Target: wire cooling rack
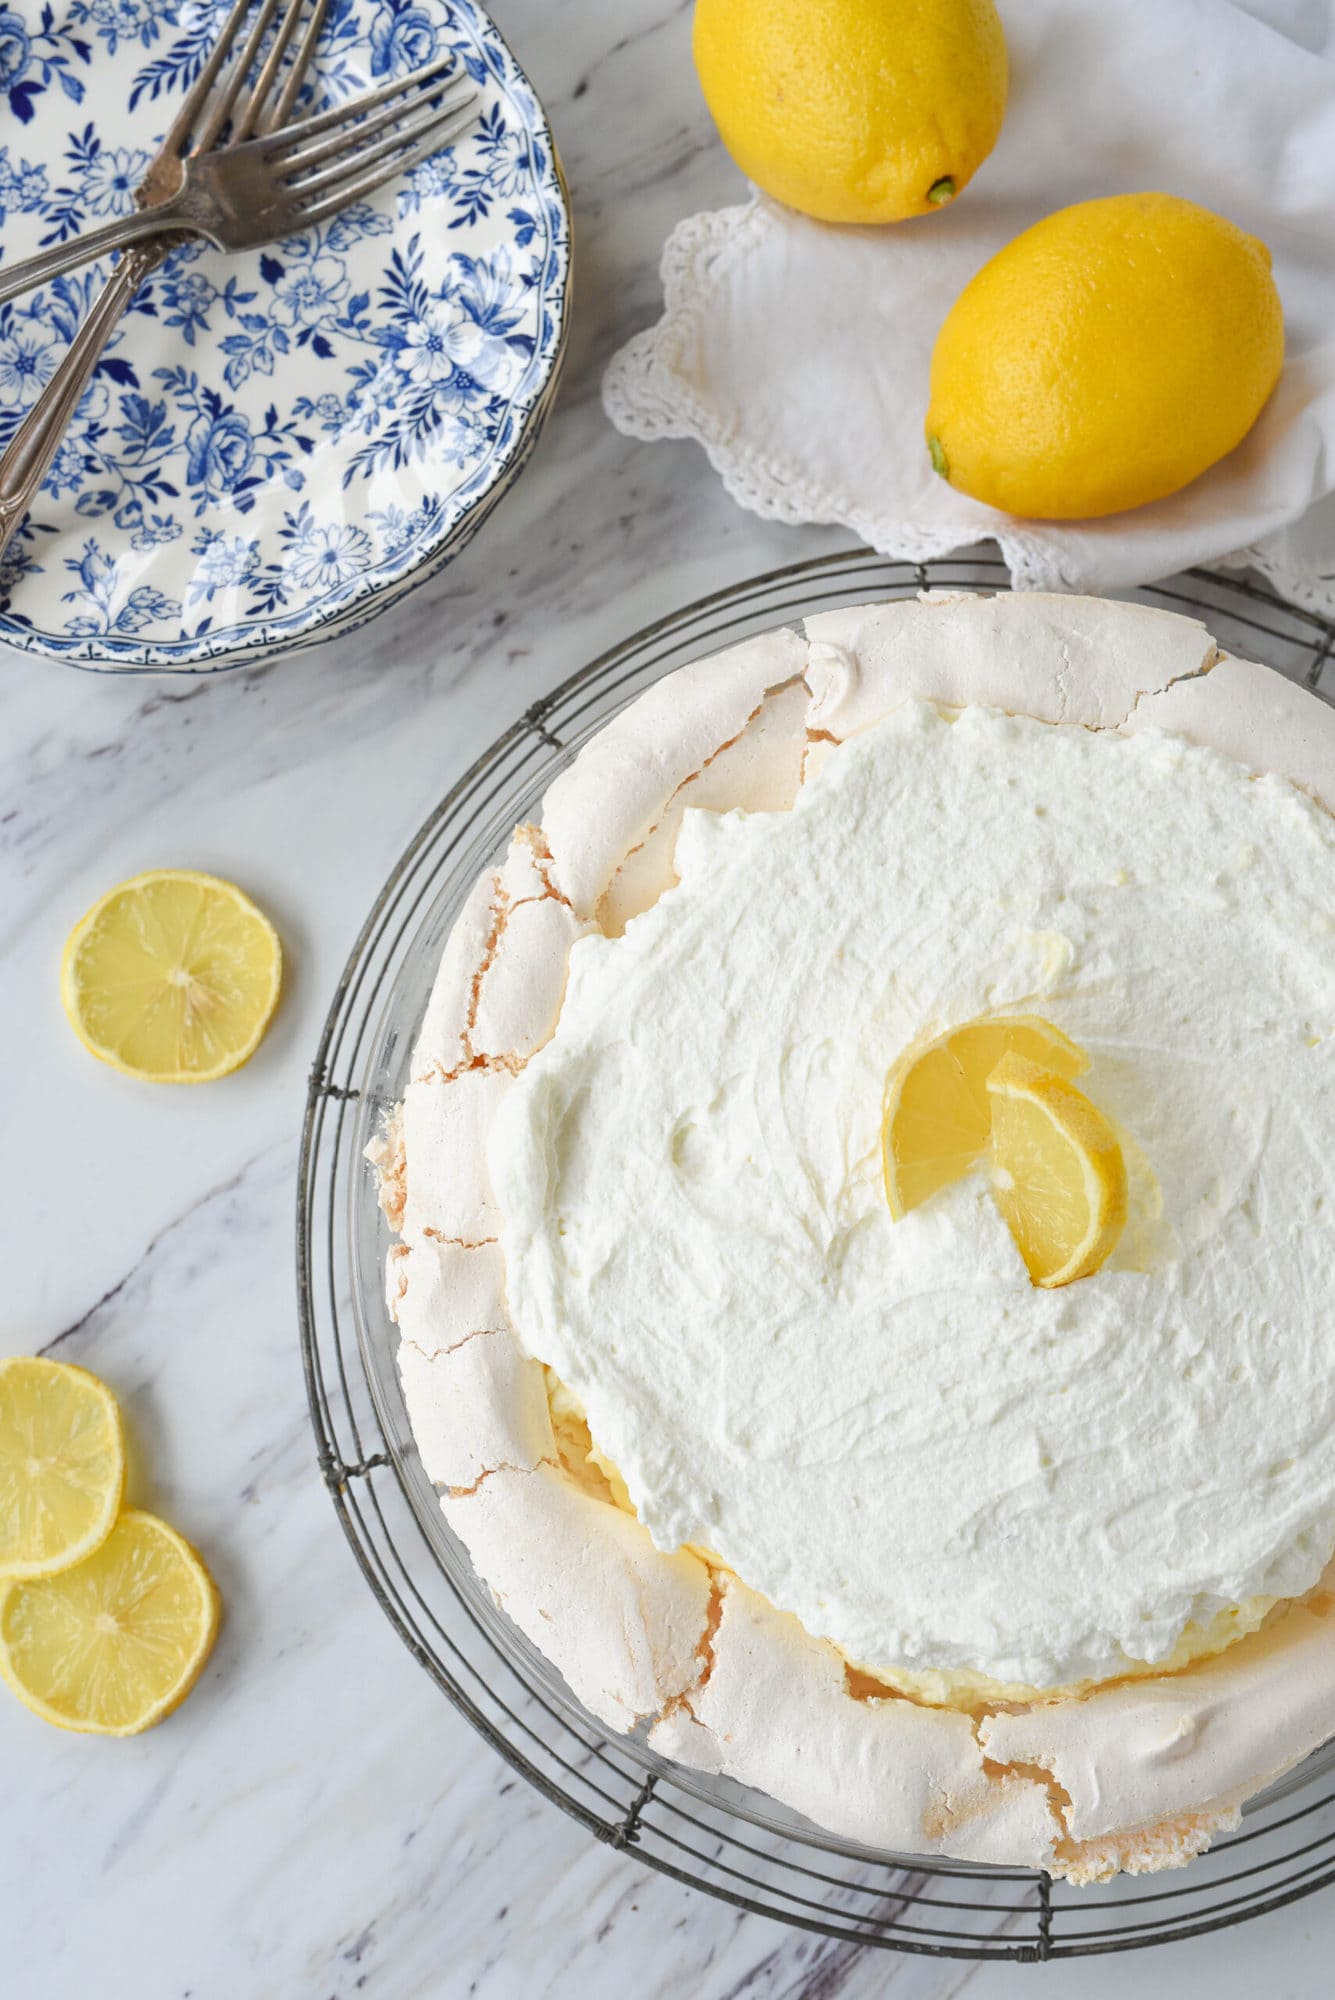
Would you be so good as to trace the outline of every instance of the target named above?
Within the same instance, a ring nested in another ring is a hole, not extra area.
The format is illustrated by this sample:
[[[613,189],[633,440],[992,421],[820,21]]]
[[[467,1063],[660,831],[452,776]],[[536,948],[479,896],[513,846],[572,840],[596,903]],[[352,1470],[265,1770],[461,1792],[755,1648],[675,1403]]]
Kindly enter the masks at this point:
[[[507,1762],[599,1839],[738,1907],[858,1944],[918,1953],[1027,1962],[1130,1949],[1194,1936],[1283,1906],[1335,1880],[1335,1744],[1257,1801],[1237,1832],[1185,1870],[1076,1891],[1034,1873],[879,1854],[833,1838],[755,1792],[665,1763],[637,1738],[609,1737],[497,1608],[448,1530],[414,1448],[393,1363],[394,1332],[383,1302],[381,1274],[388,1238],[362,1152],[382,1113],[401,1095],[409,1050],[448,928],[468,886],[579,745],[654,679],[697,656],[820,608],[936,588],[991,591],[1008,587],[1000,559],[980,554],[913,567],[860,551],[790,566],[714,594],[643,630],[534,703],[441,801],[402,856],[368,916],[334,996],[310,1080],[298,1189],[298,1275],[302,1350],[320,1467],[369,1586],[406,1645],[442,1690]],[[1227,650],[1263,660],[1335,700],[1335,627],[1241,578],[1196,571],[1133,594],[1143,602],[1202,615]]]

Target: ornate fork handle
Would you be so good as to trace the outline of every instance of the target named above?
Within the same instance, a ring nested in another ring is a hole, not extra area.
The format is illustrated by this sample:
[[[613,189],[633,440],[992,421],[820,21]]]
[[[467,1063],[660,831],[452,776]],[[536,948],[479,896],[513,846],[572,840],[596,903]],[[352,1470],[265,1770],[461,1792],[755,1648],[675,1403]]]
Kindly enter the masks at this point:
[[[216,204],[207,193],[192,185],[188,174],[180,187],[165,199],[130,212],[7,267],[0,267],[0,303],[74,269],[150,237],[174,230],[191,231],[218,243]]]
[[[178,196],[167,202],[139,212],[118,216],[106,223],[16,263],[0,268],[0,304],[68,271],[112,253],[125,250],[131,243],[164,227],[163,214],[175,212]]]
[[[157,236],[126,251],[80,327],[52,377],[15,432],[0,462],[0,554],[5,549],[35,501],[51,463],[112,333],[142,283],[180,239]]]

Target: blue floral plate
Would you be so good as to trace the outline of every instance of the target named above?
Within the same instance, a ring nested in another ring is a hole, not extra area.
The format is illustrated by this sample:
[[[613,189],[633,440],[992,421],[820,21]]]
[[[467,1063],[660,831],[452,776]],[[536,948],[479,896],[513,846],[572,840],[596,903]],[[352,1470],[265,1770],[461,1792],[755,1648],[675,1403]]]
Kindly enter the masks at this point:
[[[550,132],[537,98],[486,14],[471,0],[330,0],[309,108],[342,101],[451,47],[484,93],[484,112],[474,132],[400,181],[309,234],[236,258],[196,244],[177,251],[139,293],[82,404],[31,519],[0,564],[0,637],[26,649],[101,669],[219,669],[310,644],[381,610],[448,561],[518,474],[552,398],[565,335],[570,279],[570,217]],[[0,216],[0,257],[19,257],[133,205],[133,190],[213,39],[230,0],[0,0]],[[60,280],[0,308],[0,447],[47,380],[106,270]]]

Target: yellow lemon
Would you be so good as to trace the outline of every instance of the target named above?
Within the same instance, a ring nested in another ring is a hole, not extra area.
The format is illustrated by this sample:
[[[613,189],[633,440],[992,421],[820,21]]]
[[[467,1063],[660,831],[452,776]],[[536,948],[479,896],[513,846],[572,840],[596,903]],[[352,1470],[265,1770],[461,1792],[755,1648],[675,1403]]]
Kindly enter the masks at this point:
[[[1003,1056],[1014,1050],[1061,1076],[1074,1077],[1089,1067],[1087,1055],[1055,1026],[1035,1015],[976,1020],[906,1052],[889,1072],[882,1104],[882,1147],[885,1190],[891,1213],[896,1220],[969,1171],[981,1158],[991,1135],[992,1109],[987,1080]]]
[[[1188,201],[1158,192],[1093,200],[1060,211],[1021,234],[982,268],[957,299],[939,332],[932,360],[926,443],[935,469],[962,493],[1016,515],[1054,519],[1099,517],[1161,498],[1182,488],[1234,448],[1251,428],[1275,385],[1283,360],[1282,310],[1266,246],[1232,223]]]
[[[122,1737],[137,1734],[165,1718],[193,1688],[212,1647],[220,1617],[216,1589],[198,1556],[177,1532],[150,1514],[126,1509],[100,1547],[81,1563],[56,1575],[0,1586],[0,1673],[27,1707],[45,1720],[68,1730]]]
[[[1011,1051],[1002,1058],[987,1080],[992,1104],[993,1192],[1035,1286],[1059,1287],[1093,1273],[1105,1262],[1121,1235],[1127,1216],[1127,1177],[1121,1151],[1111,1126],[1089,1099],[1068,1080]]]
[[[189,871],[157,870],[131,878],[103,896],[74,928],[66,944],[62,966],[62,999],[74,1030],[90,1053],[125,1073],[150,1081],[192,1083],[212,1080],[239,1068],[256,1049],[278,1001],[282,967],[281,945],[271,923],[238,888],[217,878]]]
[[[992,0],[696,0],[693,49],[703,93],[728,150],[742,170],[767,193],[810,216],[836,223],[880,224],[928,213],[958,196],[992,148],[1000,131],[1006,103],[1007,67],[1004,33]]]
[[[109,1389],[85,1370],[39,1356],[0,1359],[0,1578],[27,1578],[51,1574],[83,1560],[106,1539],[117,1517],[124,1481],[124,1444],[119,1409]]]

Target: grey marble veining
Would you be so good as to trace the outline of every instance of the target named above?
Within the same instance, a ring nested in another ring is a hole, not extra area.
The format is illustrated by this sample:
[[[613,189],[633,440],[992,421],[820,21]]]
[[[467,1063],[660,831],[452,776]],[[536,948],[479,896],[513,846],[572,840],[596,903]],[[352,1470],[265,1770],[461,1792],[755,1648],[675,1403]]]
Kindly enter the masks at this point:
[[[215,678],[98,678],[11,654],[0,660],[0,1015],[11,1054],[3,1108],[6,1241],[0,1351],[48,1347],[105,1375],[124,1400],[133,1440],[133,1497],[166,1512],[206,1553],[226,1600],[226,1623],[205,1679],[175,1719],[134,1743],[106,1743],[49,1732],[0,1695],[0,1991],[19,2000],[351,2000],[354,1995],[495,2000],[927,2000],[1040,1992],[1093,2000],[1125,1991],[1305,1996],[1329,1990],[1335,1898],[1317,1899],[1228,1936],[1128,1960],[1037,1970],[889,1957],[800,1934],[697,1895],[598,1845],[517,1779],[456,1715],[402,1648],[360,1579],[317,1474],[296,1342],[292,1220],[297,1142],[308,1064],[339,970],[368,906],[403,845],[446,787],[527,703],[606,645],[700,592],[840,543],[837,535],[761,524],[734,507],[692,445],[635,446],[612,433],[597,402],[602,363],[656,308],[658,249],[674,220],[739,191],[697,97],[689,60],[689,4],[658,0],[498,0],[497,15],[550,109],[573,193],[577,248],[574,330],[559,405],[529,470],[479,539],[438,579],[364,631],[284,663]],[[80,910],[117,878],[154,864],[203,866],[240,881],[274,914],[289,954],[288,986],[275,1026],[253,1064],[226,1085],[175,1092],[138,1087],[91,1062],[69,1034],[58,1000],[59,947]]]

